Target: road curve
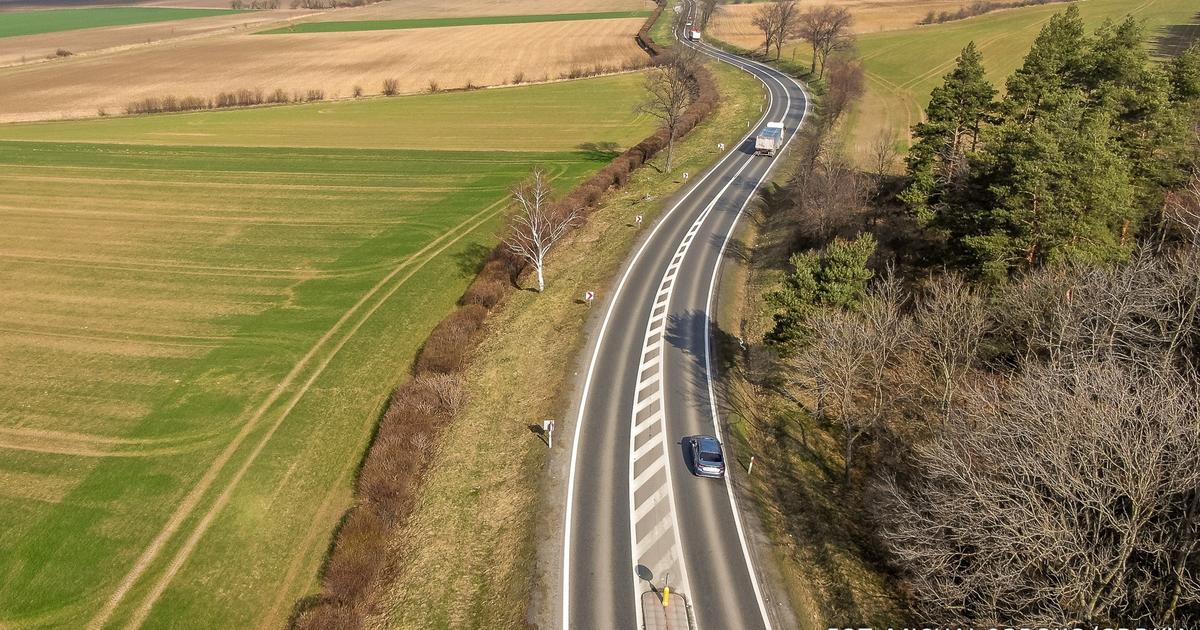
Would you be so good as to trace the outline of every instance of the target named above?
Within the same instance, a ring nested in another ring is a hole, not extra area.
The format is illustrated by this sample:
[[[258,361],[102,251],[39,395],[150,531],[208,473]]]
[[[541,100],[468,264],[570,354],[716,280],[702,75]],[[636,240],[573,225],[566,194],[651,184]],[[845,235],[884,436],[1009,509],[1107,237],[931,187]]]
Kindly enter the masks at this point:
[[[730,482],[693,477],[682,438],[698,434],[722,435],[711,386],[711,337],[717,328],[710,315],[719,265],[738,220],[778,158],[754,156],[753,139],[748,135],[708,171],[697,177],[662,216],[631,259],[608,301],[601,327],[593,336],[571,444],[565,512],[560,600],[563,629],[630,629],[642,627],[641,593],[667,584],[689,604],[693,630],[771,629],[775,627],[762,596],[759,577],[746,543]],[[699,43],[701,52],[757,76],[769,92],[769,102],[755,130],[765,121],[783,121],[789,143],[808,114],[808,97],[798,82],[773,69]],[[731,463],[728,474],[734,478],[743,471]]]

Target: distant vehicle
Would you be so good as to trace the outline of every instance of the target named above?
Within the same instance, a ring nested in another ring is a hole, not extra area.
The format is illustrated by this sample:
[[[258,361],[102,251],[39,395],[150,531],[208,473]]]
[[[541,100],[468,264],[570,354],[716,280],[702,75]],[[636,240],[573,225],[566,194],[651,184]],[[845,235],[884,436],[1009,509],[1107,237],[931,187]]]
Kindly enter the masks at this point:
[[[702,435],[693,437],[690,444],[692,459],[693,471],[696,476],[714,478],[723,478],[725,474],[725,463],[720,442],[714,436]]]
[[[689,30],[688,35],[688,39],[692,41],[701,41],[701,32],[697,30]]]
[[[755,139],[755,151],[756,155],[760,155],[775,156],[779,149],[782,147],[784,126],[783,122],[768,122],[766,126],[758,133]]]

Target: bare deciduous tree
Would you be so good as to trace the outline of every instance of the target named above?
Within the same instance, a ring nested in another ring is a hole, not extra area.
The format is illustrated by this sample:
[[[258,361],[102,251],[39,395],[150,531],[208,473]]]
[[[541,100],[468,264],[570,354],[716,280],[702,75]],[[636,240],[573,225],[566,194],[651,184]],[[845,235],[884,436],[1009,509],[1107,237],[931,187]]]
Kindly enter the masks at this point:
[[[1200,169],[1195,169],[1189,179],[1181,189],[1169,192],[1164,203],[1163,214],[1168,227],[1178,231],[1186,238],[1194,250],[1200,245]]]
[[[948,418],[953,401],[977,357],[980,343],[991,327],[983,300],[958,274],[947,274],[934,279],[927,288],[916,312],[913,344],[923,364],[930,373],[930,379],[920,379],[928,393],[937,401],[943,422]]]
[[[517,205],[517,211],[510,220],[510,228],[505,243],[509,250],[533,266],[537,279],[537,292],[544,291],[544,268],[546,256],[554,245],[579,221],[579,210],[574,208],[563,208],[551,202],[552,191],[548,175],[542,169],[535,169],[527,181],[513,189],[512,196]]]
[[[792,187],[792,200],[798,212],[798,222],[806,234],[819,244],[823,244],[860,221],[867,208],[868,189],[851,162],[844,154],[829,146],[836,144],[836,140],[830,140],[820,132],[818,125],[801,133],[801,162]]]
[[[897,145],[898,139],[896,131],[889,127],[880,130],[872,141],[870,147],[870,158],[877,177],[877,186],[881,184],[894,167],[899,156]]]
[[[686,47],[676,47],[659,67],[653,69],[647,74],[645,82],[646,100],[637,106],[637,111],[651,116],[661,121],[667,134],[666,172],[672,171],[673,153],[673,146],[680,124],[693,97],[694,85],[693,73],[699,63],[696,52]]]
[[[809,320],[813,343],[791,357],[791,385],[816,397],[818,421],[823,421],[831,414],[841,429],[844,455],[845,473],[849,478],[855,447],[870,427],[866,417],[861,413],[860,400],[870,351],[869,338],[864,321],[856,313],[840,310],[824,310]]]
[[[881,483],[882,535],[914,595],[918,612],[932,622],[1028,624],[1091,624],[1119,620],[1172,624],[1180,608],[1200,603],[1197,508],[1200,485],[1200,409],[1195,378],[1161,371],[1143,371],[1113,360],[1032,366],[1006,386],[981,386],[972,390],[937,437],[914,450],[920,478],[910,483],[890,478]]]
[[[832,52],[849,47],[853,40],[850,31],[853,21],[853,16],[845,7],[826,5],[821,7],[811,8],[799,15],[795,29],[795,34],[809,43],[812,48],[812,60],[810,72],[817,73],[820,66],[819,76],[823,78],[828,58]]]
[[[780,58],[782,48],[796,30],[800,13],[796,0],[775,0],[777,1],[762,4],[755,12],[752,22],[764,35],[764,53],[769,54],[771,48],[775,49],[776,60]]]
[[[813,342],[791,357],[790,384],[816,397],[818,420],[824,421],[827,414],[833,416],[841,431],[845,478],[849,480],[854,466],[856,449],[863,438],[882,426],[884,415],[891,401],[891,373],[898,365],[897,359],[907,340],[910,327],[909,322],[902,314],[904,295],[898,279],[890,269],[872,289],[860,312],[837,309],[827,309],[816,314],[809,322]]]
[[[721,12],[722,8],[723,0],[699,0],[698,4],[699,10],[699,26],[702,31],[707,27],[711,18]]]
[[[865,73],[860,63],[849,59],[839,59],[830,63],[826,94],[822,101],[823,113],[831,122],[836,121],[856,101],[863,95],[865,87]]]
[[[778,17],[774,8],[774,3],[763,3],[757,8],[752,19],[752,24],[764,35],[764,54],[768,54],[773,46],[778,28]]]

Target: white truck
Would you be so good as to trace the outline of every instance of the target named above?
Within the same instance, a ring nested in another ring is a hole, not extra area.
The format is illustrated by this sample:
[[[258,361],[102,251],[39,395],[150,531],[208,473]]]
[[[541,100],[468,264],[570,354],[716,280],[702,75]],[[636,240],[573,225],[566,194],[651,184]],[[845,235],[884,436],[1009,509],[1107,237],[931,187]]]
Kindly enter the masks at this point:
[[[783,122],[768,122],[764,128],[755,136],[755,151],[756,155],[760,155],[775,156],[778,151],[783,145],[783,138],[784,126]]]
[[[701,32],[697,30],[689,30],[687,34],[690,41],[701,41]]]

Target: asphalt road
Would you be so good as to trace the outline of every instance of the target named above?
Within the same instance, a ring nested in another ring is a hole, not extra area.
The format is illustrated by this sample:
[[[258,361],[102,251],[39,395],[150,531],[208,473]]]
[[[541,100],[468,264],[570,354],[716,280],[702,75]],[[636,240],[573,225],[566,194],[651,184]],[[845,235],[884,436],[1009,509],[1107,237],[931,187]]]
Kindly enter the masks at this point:
[[[571,445],[560,596],[562,627],[577,629],[642,628],[641,592],[670,585],[673,605],[689,603],[693,629],[717,630],[776,628],[762,599],[759,575],[752,562],[729,481],[698,478],[691,473],[686,437],[699,434],[721,435],[710,379],[711,337],[720,334],[710,316],[718,270],[737,221],[778,158],[754,155],[753,137],[748,137],[705,174],[692,174],[691,183],[652,227],[611,295],[601,296],[606,310],[602,325],[593,337]],[[701,51],[759,77],[769,92],[769,103],[758,127],[767,121],[785,121],[785,140],[791,140],[807,114],[807,97],[800,85],[782,73],[700,44]],[[742,473],[726,444],[731,478]]]

